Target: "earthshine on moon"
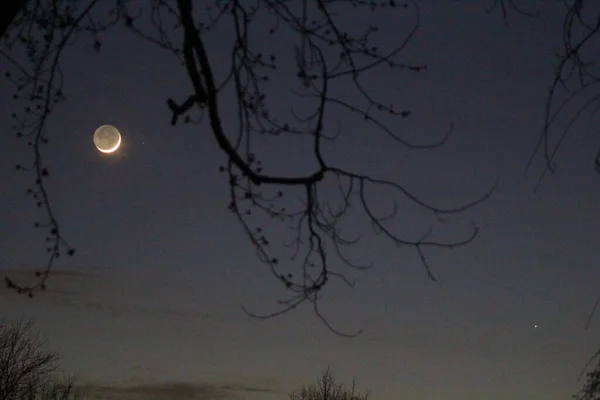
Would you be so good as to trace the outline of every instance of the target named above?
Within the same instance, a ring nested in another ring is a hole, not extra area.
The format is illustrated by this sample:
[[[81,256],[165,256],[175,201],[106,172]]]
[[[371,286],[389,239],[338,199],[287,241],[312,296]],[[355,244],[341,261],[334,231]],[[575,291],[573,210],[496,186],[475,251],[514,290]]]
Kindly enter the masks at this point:
[[[98,150],[104,153],[112,153],[116,151],[119,147],[121,143],[121,135],[115,127],[111,125],[102,125],[94,131],[93,140],[95,145]]]

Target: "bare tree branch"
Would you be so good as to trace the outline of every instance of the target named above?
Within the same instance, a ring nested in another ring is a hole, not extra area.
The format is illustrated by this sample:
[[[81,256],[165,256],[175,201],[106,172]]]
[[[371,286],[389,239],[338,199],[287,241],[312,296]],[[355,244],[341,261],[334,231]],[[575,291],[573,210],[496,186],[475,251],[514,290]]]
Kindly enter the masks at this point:
[[[37,399],[42,400],[80,400],[80,392],[75,388],[73,379],[68,377],[58,378],[56,374],[58,367],[58,354],[46,351],[44,347],[45,343],[40,339],[39,333],[33,330],[32,323],[21,320],[0,320],[0,399],[7,400]]]
[[[323,371],[315,384],[303,386],[300,390],[293,392],[290,396],[290,400],[368,400],[369,396],[369,393],[361,394],[356,391],[356,383],[354,379],[350,388],[345,387],[343,384],[337,381],[330,367]]]
[[[530,17],[534,17],[540,15],[539,11],[534,12],[532,11],[527,11],[522,8],[513,0],[491,0],[491,4],[486,10],[487,13],[491,13],[498,9],[501,11],[502,16],[505,27],[509,28],[508,15],[510,9],[514,11],[522,16]]]
[[[544,120],[540,135],[534,151],[527,165],[527,172],[531,169],[536,155],[542,152],[544,159],[545,167],[538,180],[536,188],[540,185],[547,172],[555,173],[555,160],[559,149],[577,121],[587,112],[594,115],[600,106],[600,72],[598,68],[596,47],[597,41],[600,37],[600,9],[595,2],[583,0],[576,0],[565,4],[566,12],[563,22],[563,35],[562,52],[558,55],[559,59],[546,101]],[[596,156],[591,164],[596,170],[600,170],[600,159]],[[567,116],[567,125],[561,129],[559,124],[563,116]],[[557,141],[550,140],[557,135]],[[553,133],[558,129],[558,134]]]
[[[347,276],[347,270],[367,270],[373,263],[355,261],[347,250],[358,243],[362,235],[350,235],[344,228],[354,218],[366,219],[374,234],[393,245],[411,247],[416,251],[429,278],[436,279],[425,255],[430,248],[452,248],[470,243],[478,233],[477,226],[473,223],[471,231],[448,240],[436,240],[436,228],[446,223],[442,216],[460,214],[486,200],[494,190],[495,184],[478,198],[463,205],[446,207],[429,203],[404,184],[333,163],[326,148],[343,134],[341,128],[336,136],[326,133],[326,127],[341,123],[332,117],[332,110],[351,118],[359,117],[368,129],[369,137],[380,135],[407,149],[422,151],[443,145],[452,133],[452,127],[430,142],[413,143],[395,128],[412,115],[410,110],[383,101],[373,94],[373,73],[384,68],[403,73],[423,73],[427,66],[407,63],[401,56],[420,26],[420,11],[416,2],[397,4],[393,1],[281,0],[260,0],[250,3],[239,0],[212,0],[199,13],[193,8],[199,4],[190,0],[155,0],[149,5],[130,5],[118,1],[108,20],[97,20],[94,12],[97,1],[90,0],[81,10],[63,0],[41,1],[29,6],[15,22],[2,54],[14,64],[18,94],[31,93],[32,107],[25,117],[15,114],[16,127],[20,136],[31,138],[34,162],[31,167],[17,167],[35,174],[35,186],[30,191],[38,206],[45,210],[48,221],[35,225],[49,230],[48,243],[49,260],[45,268],[38,272],[39,282],[32,286],[20,285],[6,277],[7,286],[30,295],[45,287],[53,264],[63,251],[73,254],[74,250],[65,242],[45,189],[48,172],[42,162],[42,145],[48,141],[46,124],[55,103],[63,99],[60,57],[73,34],[87,34],[95,48],[101,51],[101,33],[121,22],[135,35],[163,49],[181,61],[191,86],[180,103],[167,95],[167,112],[174,127],[181,122],[208,123],[215,142],[227,161],[221,168],[230,189],[229,209],[256,250],[258,258],[291,295],[279,302],[280,310],[260,315],[243,308],[251,316],[268,318],[290,311],[306,302],[311,303],[315,313],[335,333],[344,334],[330,325],[318,307],[319,295],[332,277],[352,288],[355,282]],[[310,150],[303,156],[312,171],[285,174],[275,166],[266,170],[259,155],[262,137],[276,137],[284,142],[290,136],[306,140]],[[389,49],[378,41],[379,27],[371,23],[367,14],[382,11],[412,20],[404,35]],[[410,203],[432,216],[436,222],[408,238],[401,228],[398,201]],[[289,91],[303,111],[275,112],[277,101],[271,97],[274,76],[283,75]],[[232,40],[222,46],[229,51],[229,60],[217,60],[217,55],[210,52],[211,35],[216,26],[227,28]],[[220,101],[233,92],[237,121],[225,125]],[[278,50],[269,48],[263,39],[278,34],[293,38],[290,46]],[[391,212],[380,210],[373,192],[386,189],[393,205]],[[267,233],[278,224],[287,229],[291,236],[271,238]],[[346,27],[340,18],[352,13],[363,22]],[[26,63],[13,54],[20,44],[25,47]],[[229,66],[222,75],[215,74],[215,65],[219,65],[219,74],[226,61]],[[279,61],[286,58],[296,61],[291,67]]]

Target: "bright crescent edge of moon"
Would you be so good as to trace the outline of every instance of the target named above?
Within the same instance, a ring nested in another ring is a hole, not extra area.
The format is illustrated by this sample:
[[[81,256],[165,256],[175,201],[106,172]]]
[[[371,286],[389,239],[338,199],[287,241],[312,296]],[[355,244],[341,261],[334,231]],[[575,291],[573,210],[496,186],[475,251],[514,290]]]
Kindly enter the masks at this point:
[[[108,149],[102,149],[97,146],[96,146],[98,150],[104,153],[112,153],[118,149],[121,143],[122,138],[120,134],[119,133],[118,142],[112,148]]]

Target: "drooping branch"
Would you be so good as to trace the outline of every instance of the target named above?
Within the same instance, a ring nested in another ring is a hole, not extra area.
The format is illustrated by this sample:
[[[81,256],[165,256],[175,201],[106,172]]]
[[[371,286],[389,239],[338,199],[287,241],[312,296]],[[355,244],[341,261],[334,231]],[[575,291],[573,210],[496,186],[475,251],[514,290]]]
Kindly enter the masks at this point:
[[[402,59],[403,51],[418,31],[420,20],[417,3],[399,4],[387,1],[363,2],[261,0],[250,4],[243,1],[213,1],[200,13],[194,11],[193,0],[158,0],[149,5],[135,5],[148,12],[132,12],[124,2],[119,2],[113,18],[105,27],[120,21],[134,34],[177,57],[182,63],[190,85],[181,104],[168,93],[166,110],[174,127],[181,118],[188,123],[196,111],[202,116],[197,123],[206,121],[219,151],[227,158],[221,169],[229,186],[229,209],[240,224],[258,257],[290,294],[274,313],[261,315],[243,308],[250,315],[267,318],[292,310],[308,301],[316,314],[334,333],[347,334],[334,328],[320,310],[318,300],[332,278],[352,287],[354,283],[347,270],[366,270],[374,263],[355,260],[349,249],[359,244],[364,232],[351,234],[346,229],[355,218],[367,222],[367,231],[395,246],[409,247],[415,251],[430,279],[436,279],[426,257],[428,249],[462,246],[472,241],[478,232],[476,225],[467,233],[448,240],[437,240],[436,228],[445,223],[442,215],[459,214],[487,199],[494,187],[479,198],[462,206],[446,207],[426,201],[401,182],[383,179],[347,166],[336,165],[328,150],[343,133],[341,129],[334,137],[325,128],[336,122],[331,111],[359,117],[371,136],[379,134],[408,150],[425,150],[443,145],[452,132],[452,128],[430,142],[413,143],[394,128],[412,115],[409,109],[383,101],[372,92],[373,72],[382,67],[405,73],[422,73],[428,66],[411,64]],[[29,85],[51,87],[42,94],[41,101],[53,94],[63,96],[59,62],[63,47],[56,44],[73,32],[86,32],[92,35],[95,48],[100,49],[97,24],[87,28],[84,19],[91,16],[91,7],[78,14],[71,8],[53,7],[62,3],[52,1],[47,4],[48,14],[58,22],[41,57],[38,52],[32,67],[21,71]],[[40,168],[33,167],[33,171],[40,174],[41,189],[36,186],[32,193],[48,211],[50,223],[50,240],[58,240],[50,250],[52,262],[66,248],[44,188],[41,144],[47,140],[46,121],[51,109],[43,105],[27,127]],[[345,29],[339,18],[344,12],[353,13],[356,6],[360,21],[368,21],[367,13],[383,10],[411,20],[406,33],[392,48],[385,49],[376,39],[380,28],[372,24],[355,23]],[[266,170],[259,155],[262,137],[276,138],[283,143],[290,137],[307,141],[304,157],[309,171],[289,172],[286,157]],[[403,232],[399,217],[401,201],[411,203],[436,221],[418,232]],[[276,99],[271,99],[272,77],[280,73],[294,102],[288,115],[280,110]],[[229,60],[210,53],[211,34],[217,25],[228,31],[233,39],[221,47],[229,50]],[[292,40],[278,51],[270,49],[264,36],[273,38],[277,32]],[[232,114],[225,114],[219,104],[226,94],[233,94],[234,124],[229,124]],[[383,189],[389,196],[392,210],[382,210],[374,194]],[[11,286],[28,292],[44,287],[51,264],[41,274],[41,283],[32,287]],[[271,228],[281,225],[287,234],[271,236]],[[282,59],[296,62],[287,67]],[[27,48],[37,49],[33,41]],[[146,16],[149,23],[139,23]]]
[[[26,191],[33,199],[37,207],[43,210],[47,220],[34,222],[35,228],[47,230],[46,249],[48,256],[45,266],[36,272],[37,282],[31,285],[17,283],[7,275],[4,279],[7,287],[32,297],[36,289],[44,290],[53,265],[63,252],[71,256],[75,254],[75,249],[69,245],[62,234],[58,219],[54,213],[46,186],[50,173],[43,161],[43,147],[49,143],[46,127],[47,121],[56,105],[65,99],[62,89],[63,79],[60,63],[62,53],[75,33],[88,30],[95,36],[106,26],[84,27],[83,22],[90,14],[100,0],[92,0],[79,13],[75,8],[55,2],[44,4],[40,1],[26,3],[17,20],[13,21],[12,38],[4,38],[6,49],[0,50],[0,54],[4,56],[16,66],[20,76],[14,78],[9,71],[4,75],[12,80],[16,87],[15,99],[23,99],[28,102],[24,116],[13,113],[14,128],[18,137],[28,140],[27,144],[33,151],[33,160],[30,165],[17,164],[16,168],[20,171],[34,173],[34,185]],[[26,44],[26,61],[21,63],[7,53],[20,42]]]
[[[370,28],[360,36],[353,37],[339,28],[326,2],[317,1],[314,11],[323,18],[312,20],[317,27],[308,29],[306,18],[296,17],[285,2],[264,1],[266,8],[279,19],[279,27],[286,26],[298,34],[300,44],[295,51],[298,69],[297,77],[307,93],[297,94],[300,99],[314,99],[314,112],[292,122],[282,122],[270,115],[263,87],[269,78],[261,79],[257,71],[262,67],[276,69],[275,56],[269,56],[269,62],[253,47],[249,26],[257,10],[247,11],[240,2],[230,2],[228,10],[234,26],[236,41],[232,47],[232,71],[237,97],[239,134],[235,146],[229,139],[222,125],[218,102],[219,93],[211,67],[211,61],[203,42],[203,35],[193,18],[192,1],[178,0],[179,16],[183,29],[183,52],[186,68],[196,96],[206,98],[205,106],[215,140],[228,159],[227,168],[231,199],[230,207],[256,249],[259,258],[292,294],[289,298],[280,301],[281,309],[264,315],[253,313],[244,306],[244,311],[257,318],[270,318],[292,310],[307,301],[313,304],[314,312],[337,334],[348,335],[332,327],[320,312],[318,305],[319,294],[333,276],[352,287],[352,282],[333,268],[333,256],[350,268],[367,268],[344,255],[343,248],[355,244],[356,240],[345,238],[339,228],[353,213],[361,211],[371,223],[375,234],[383,236],[393,244],[411,246],[416,250],[430,278],[435,279],[425,255],[425,249],[432,247],[450,248],[467,244],[474,239],[478,231],[476,225],[467,236],[456,241],[444,242],[432,240],[428,234],[417,240],[408,240],[401,237],[389,223],[395,215],[377,216],[369,198],[370,187],[387,188],[421,208],[436,215],[460,213],[486,200],[493,191],[493,187],[480,198],[463,206],[447,208],[436,206],[422,200],[398,182],[388,181],[346,170],[330,164],[320,149],[322,141],[327,139],[323,133],[328,108],[334,106],[363,115],[365,120],[406,147],[415,149],[436,147],[444,143],[451,130],[435,143],[416,145],[407,141],[383,124],[373,110],[404,118],[411,113],[382,104],[370,95],[361,80],[360,75],[383,64],[415,72],[423,70],[423,66],[408,66],[393,59],[408,44],[408,39],[390,52],[381,56],[369,42],[374,29]],[[313,174],[297,177],[266,174],[251,149],[251,138],[257,134],[282,135],[286,134],[305,135],[312,139],[312,152],[306,156],[316,161],[317,169]],[[251,215],[262,214],[274,221],[285,223],[297,234],[291,243],[294,250],[290,261],[300,263],[300,273],[283,273],[280,259],[271,254],[270,242],[261,228],[252,227]],[[348,78],[368,105],[366,109],[334,95],[330,88],[332,81]],[[336,212],[332,212],[332,202],[324,196],[330,178],[348,183],[338,187],[343,202]],[[321,47],[321,42],[340,47],[342,57],[331,66]],[[301,204],[293,204],[283,199],[289,189],[301,195]],[[306,14],[309,2],[304,0],[301,13]],[[410,38],[417,31],[418,14],[415,25],[409,33]],[[272,187],[277,191],[273,197],[265,194]],[[275,206],[286,202],[291,208]]]
[[[492,13],[498,9],[501,11],[502,16],[505,27],[509,28],[509,10],[514,11],[522,16],[530,17],[534,17],[540,15],[539,11],[528,11],[524,9],[514,0],[491,0],[491,4],[486,10],[487,13]]]
[[[222,127],[217,98],[218,91],[215,83],[207,53],[192,16],[192,0],[178,0],[180,11],[181,22],[184,29],[184,37],[183,52],[187,70],[197,98],[206,100],[210,122],[213,134],[219,146],[233,163],[256,185],[265,184],[300,185],[310,184],[322,180],[325,171],[320,170],[308,176],[296,177],[272,176],[260,174],[251,169],[234,148],[225,134]],[[199,69],[196,64],[196,58],[200,64]]]
[[[556,172],[554,163],[558,152],[567,137],[572,131],[573,126],[577,123],[585,112],[595,113],[600,105],[600,71],[597,66],[597,42],[600,37],[600,9],[594,8],[594,3],[583,0],[576,0],[566,5],[567,9],[563,23],[563,36],[562,49],[545,104],[543,125],[535,149],[530,158],[527,167],[528,172],[532,166],[535,158],[541,151],[543,156],[545,167],[539,177],[536,188],[540,185],[546,174]],[[600,171],[600,150],[591,163],[594,168]],[[563,117],[566,117],[566,123],[563,129],[558,127]],[[555,136],[556,140],[551,142]]]

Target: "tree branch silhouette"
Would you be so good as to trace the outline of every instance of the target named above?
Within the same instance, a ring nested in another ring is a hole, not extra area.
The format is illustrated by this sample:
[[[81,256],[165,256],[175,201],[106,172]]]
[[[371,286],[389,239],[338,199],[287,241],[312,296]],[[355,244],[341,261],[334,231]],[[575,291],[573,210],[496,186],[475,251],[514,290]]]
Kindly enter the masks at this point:
[[[397,4],[393,1],[349,1],[301,0],[294,4],[281,0],[262,0],[250,5],[242,1],[212,1],[200,12],[195,12],[192,0],[157,0],[146,6],[146,13],[133,13],[131,5],[117,1],[109,20],[101,23],[92,16],[97,1],[92,1],[79,12],[75,6],[59,0],[29,9],[13,24],[14,38],[32,52],[29,65],[24,66],[6,50],[1,54],[13,61],[20,76],[15,82],[19,90],[42,87],[41,93],[31,101],[43,102],[38,112],[34,112],[26,122],[15,115],[21,136],[31,137],[34,160],[33,170],[37,183],[30,193],[48,215],[48,222],[37,226],[49,229],[49,262],[39,274],[39,282],[32,286],[20,285],[6,277],[7,286],[30,295],[45,286],[53,264],[63,249],[72,254],[73,250],[64,240],[44,186],[48,174],[42,162],[42,145],[47,142],[46,123],[55,102],[63,99],[60,57],[73,33],[88,33],[96,50],[101,50],[100,34],[120,21],[134,34],[169,52],[181,62],[190,85],[186,100],[181,104],[167,96],[167,111],[175,128],[183,116],[184,122],[207,123],[219,150],[227,159],[220,169],[229,187],[229,209],[254,247],[258,258],[291,295],[278,302],[279,308],[271,313],[256,313],[243,306],[245,313],[257,318],[270,318],[292,310],[305,303],[311,304],[315,313],[331,331],[341,335],[354,336],[333,327],[319,309],[320,294],[332,278],[353,287],[346,270],[367,270],[371,264],[356,262],[346,251],[360,241],[344,231],[348,222],[359,216],[370,223],[371,233],[393,245],[414,248],[429,279],[436,279],[426,257],[429,248],[449,249],[470,243],[479,232],[476,225],[465,235],[458,234],[454,240],[435,240],[435,228],[446,223],[444,216],[462,213],[488,199],[495,187],[495,183],[478,198],[461,206],[447,207],[424,200],[400,182],[384,179],[337,165],[323,148],[338,138],[325,133],[334,109],[350,118],[358,117],[370,127],[369,134],[391,138],[400,147],[422,152],[444,145],[452,132],[452,127],[431,142],[413,143],[392,128],[387,120],[394,119],[398,123],[411,116],[411,111],[381,101],[373,93],[373,72],[385,68],[406,73],[423,73],[427,66],[408,64],[398,59],[420,27],[420,12],[416,2]],[[283,140],[290,137],[301,138],[311,145],[303,156],[313,167],[311,171],[295,174],[282,173],[276,165],[267,172],[260,157],[260,140],[263,136]],[[413,24],[392,49],[381,50],[377,39],[378,27],[368,23],[367,13],[382,10],[413,17]],[[410,238],[400,233],[398,201],[408,201],[438,221]],[[232,38],[223,48],[229,49],[229,67],[222,78],[214,74],[215,56],[207,48],[207,41],[216,26],[227,26]],[[289,91],[303,107],[302,117],[292,109],[289,115],[273,111],[277,101],[271,98],[272,77],[281,71],[286,75]],[[224,126],[220,103],[227,93],[233,93],[236,117],[234,128]],[[294,44],[278,52],[263,45],[264,38],[284,34],[292,38]],[[376,190],[388,190],[393,210],[383,215],[374,202]],[[356,9],[366,23],[344,28],[340,18]],[[290,239],[269,236],[266,232],[279,225],[289,230]],[[51,36],[44,43],[26,35],[39,35],[40,31]],[[281,60],[291,55],[296,65],[282,67]],[[139,23],[142,16],[149,16],[150,28]],[[356,96],[346,94],[351,88]]]
[[[555,172],[555,161],[560,148],[576,123],[586,113],[595,114],[600,106],[600,71],[597,66],[597,55],[593,47],[600,36],[600,10],[593,2],[582,0],[576,0],[565,5],[566,13],[563,22],[563,37],[562,50],[558,55],[558,63],[555,69],[554,77],[551,83],[544,110],[544,120],[538,141],[527,165],[528,172],[531,168],[536,157],[540,152],[543,156],[545,165],[536,185],[537,190],[546,174]],[[600,173],[600,148],[590,165]],[[563,119],[567,122],[562,128],[560,124]]]
[[[15,79],[9,71],[4,76],[12,81],[16,86],[15,100],[22,98],[28,103],[23,116],[13,112],[14,128],[18,137],[28,139],[27,144],[33,151],[33,161],[28,165],[17,164],[16,170],[35,174],[34,185],[26,191],[33,199],[37,207],[43,209],[47,217],[46,221],[33,223],[35,228],[46,230],[47,235],[45,239],[48,258],[45,267],[34,274],[40,279],[33,285],[20,285],[8,276],[4,277],[7,287],[32,297],[36,289],[45,290],[50,270],[63,251],[72,256],[75,252],[62,235],[58,220],[55,215],[46,188],[46,182],[50,174],[43,162],[42,147],[48,144],[49,140],[46,130],[46,123],[55,106],[65,99],[62,89],[63,79],[60,63],[61,56],[69,41],[76,32],[84,30],[97,34],[102,28],[81,27],[81,23],[89,14],[99,0],[93,0],[79,13],[67,5],[62,7],[55,2],[45,5],[41,2],[26,2],[19,16],[13,22],[13,31],[9,30],[5,38],[5,48],[0,53],[17,67],[20,76]],[[25,48],[25,66],[7,53],[21,43]]]
[[[80,390],[76,387],[75,382],[71,377],[58,377],[59,368],[58,364],[59,358],[58,354],[44,349],[44,343],[41,339],[39,333],[34,330],[32,323],[22,320],[0,320],[0,399],[7,400],[35,399],[44,400],[81,400],[83,396]]]

